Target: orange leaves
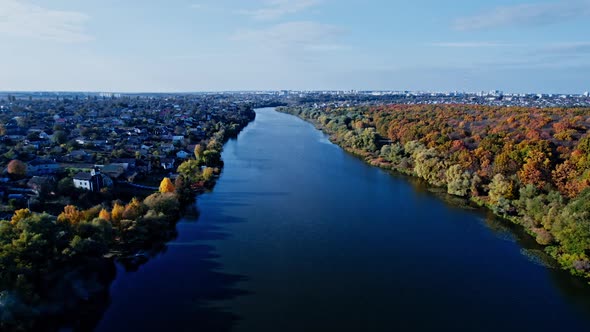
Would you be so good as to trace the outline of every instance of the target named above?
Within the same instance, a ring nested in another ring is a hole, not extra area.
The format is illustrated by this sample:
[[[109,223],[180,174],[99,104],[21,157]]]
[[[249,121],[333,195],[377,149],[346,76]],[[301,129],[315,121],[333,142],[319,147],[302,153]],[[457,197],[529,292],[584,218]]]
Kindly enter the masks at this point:
[[[12,160],[8,163],[7,170],[8,173],[13,175],[24,176],[26,173],[27,169],[27,165],[21,161],[14,159],[16,160]]]
[[[109,221],[111,220],[111,215],[106,209],[102,209],[99,214],[99,218],[104,220]]]
[[[72,224],[76,224],[84,220],[84,213],[81,211],[75,206],[71,205],[68,205],[64,207],[64,211],[59,215],[58,216],[57,221],[60,222],[68,222]]]
[[[125,210],[125,209],[124,205],[117,203],[115,203],[111,212],[111,220],[114,222],[118,222],[122,220],[123,218],[123,214]]]

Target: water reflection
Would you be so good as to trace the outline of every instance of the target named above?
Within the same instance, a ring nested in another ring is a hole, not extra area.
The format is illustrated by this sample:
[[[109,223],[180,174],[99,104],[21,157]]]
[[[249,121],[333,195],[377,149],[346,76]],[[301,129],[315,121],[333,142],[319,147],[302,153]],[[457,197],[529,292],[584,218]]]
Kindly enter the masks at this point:
[[[119,331],[130,330],[153,331],[230,331],[241,318],[217,302],[230,300],[249,293],[239,288],[238,284],[248,280],[245,276],[221,272],[223,268],[220,262],[216,247],[207,243],[227,239],[232,235],[224,231],[223,225],[244,222],[239,217],[219,216],[216,223],[203,223],[192,218],[185,218],[178,224],[179,237],[166,245],[167,250],[141,268],[141,273],[120,273],[112,288],[113,300],[101,323],[97,326],[96,331]]]

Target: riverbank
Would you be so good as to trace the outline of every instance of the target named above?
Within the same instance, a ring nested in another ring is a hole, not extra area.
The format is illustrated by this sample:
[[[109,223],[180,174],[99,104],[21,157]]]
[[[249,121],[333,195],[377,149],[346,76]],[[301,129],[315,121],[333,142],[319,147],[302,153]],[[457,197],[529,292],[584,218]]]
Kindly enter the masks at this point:
[[[561,267],[576,276],[590,279],[590,261],[586,253],[590,243],[590,234],[586,227],[589,223],[586,195],[590,197],[590,190],[582,191],[571,198],[565,197],[547,185],[542,188],[524,182],[534,177],[529,173],[542,172],[533,168],[536,159],[541,152],[537,146],[543,146],[543,141],[524,141],[518,146],[531,151],[523,159],[523,170],[517,174],[509,172],[486,176],[475,162],[466,163],[473,153],[481,153],[481,150],[471,151],[460,141],[450,141],[434,131],[425,136],[429,140],[413,140],[422,135],[406,134],[407,140],[401,143],[390,129],[408,130],[398,124],[406,115],[398,113],[377,114],[370,109],[345,109],[323,110],[301,107],[277,108],[281,112],[297,116],[309,122],[329,136],[332,142],[371,165],[421,179],[430,185],[447,189],[449,194],[464,197],[477,205],[488,209],[498,216],[519,225],[540,244],[545,246],[545,251],[558,261]],[[418,114],[412,121],[420,121],[422,115]],[[445,129],[448,135],[453,135],[452,129]],[[428,127],[428,120],[421,119],[426,121],[423,130]],[[500,167],[500,163],[490,164],[496,167]],[[382,137],[385,131],[389,136]],[[482,114],[488,110],[481,109]],[[482,134],[483,140],[488,139]]]

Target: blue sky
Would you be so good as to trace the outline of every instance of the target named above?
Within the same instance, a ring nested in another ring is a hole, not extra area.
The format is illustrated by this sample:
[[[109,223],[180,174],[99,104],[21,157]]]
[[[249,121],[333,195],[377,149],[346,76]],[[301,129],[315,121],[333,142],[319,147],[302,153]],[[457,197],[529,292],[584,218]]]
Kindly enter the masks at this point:
[[[456,0],[452,1],[416,0],[412,1],[378,0],[194,0],[122,0],[0,0],[0,90],[141,91],[190,91],[300,89],[473,91],[497,89],[514,92],[580,93],[590,89],[590,0],[506,1]]]

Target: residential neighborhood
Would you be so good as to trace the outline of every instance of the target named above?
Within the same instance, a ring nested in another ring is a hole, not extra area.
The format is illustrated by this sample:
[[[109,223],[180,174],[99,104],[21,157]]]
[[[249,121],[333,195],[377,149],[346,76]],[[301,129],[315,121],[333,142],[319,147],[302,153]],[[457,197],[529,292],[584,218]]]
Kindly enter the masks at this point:
[[[0,163],[2,174],[0,188],[3,216],[8,217],[15,208],[25,207],[41,209],[42,203],[60,199],[64,206],[63,196],[71,195],[72,191],[105,192],[130,185],[156,187],[163,176],[173,177],[178,165],[194,156],[195,147],[199,144],[205,145],[219,133],[230,136],[237,133],[238,124],[244,124],[252,106],[244,100],[227,96],[114,96],[71,96],[16,97],[12,96],[0,97]],[[213,156],[214,160],[220,160],[220,156]]]

